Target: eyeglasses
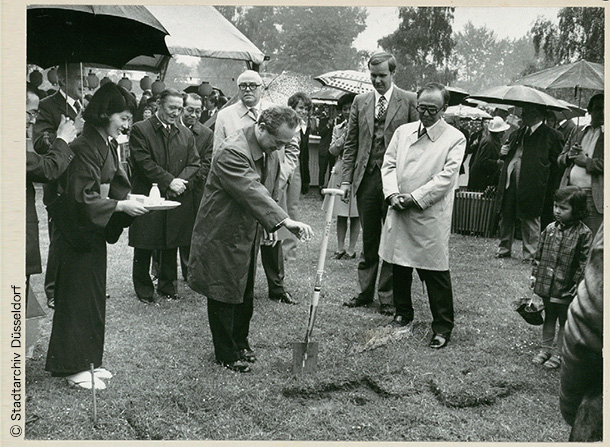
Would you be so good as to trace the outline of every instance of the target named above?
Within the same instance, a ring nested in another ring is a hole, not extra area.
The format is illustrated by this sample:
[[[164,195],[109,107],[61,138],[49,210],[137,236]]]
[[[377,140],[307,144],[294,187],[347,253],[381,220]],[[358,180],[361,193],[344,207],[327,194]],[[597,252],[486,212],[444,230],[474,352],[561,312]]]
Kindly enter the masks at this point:
[[[416,109],[419,113],[423,115],[427,113],[429,116],[433,116],[437,114],[440,110],[435,107],[429,107],[421,105],[417,105]]]
[[[31,111],[26,111],[26,113],[30,119],[36,119],[39,113],[39,111],[37,110],[29,110]]]
[[[190,115],[194,113],[195,115],[200,116],[202,113],[202,109],[200,108],[196,108],[188,107],[184,109],[187,114]]]
[[[243,84],[239,84],[238,86],[241,91],[249,91],[247,90],[253,91],[257,89],[257,88],[261,86],[261,84],[251,83],[241,83]]]

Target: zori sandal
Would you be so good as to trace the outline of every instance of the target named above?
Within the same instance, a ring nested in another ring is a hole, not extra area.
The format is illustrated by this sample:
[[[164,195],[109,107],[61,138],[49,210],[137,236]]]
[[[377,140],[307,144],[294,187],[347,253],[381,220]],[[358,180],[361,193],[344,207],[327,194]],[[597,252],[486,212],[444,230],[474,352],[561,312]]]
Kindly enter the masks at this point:
[[[92,383],[91,373],[88,371],[84,371],[79,373],[65,377],[69,385],[86,389],[91,389],[94,385],[96,389],[101,390],[106,389],[106,386],[104,382],[96,377],[95,376]]]

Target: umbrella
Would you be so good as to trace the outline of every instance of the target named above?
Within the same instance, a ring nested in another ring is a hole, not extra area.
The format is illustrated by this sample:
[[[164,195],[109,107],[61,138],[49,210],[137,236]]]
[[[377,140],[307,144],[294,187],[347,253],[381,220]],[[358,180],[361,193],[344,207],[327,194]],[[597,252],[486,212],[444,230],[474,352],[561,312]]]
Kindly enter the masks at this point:
[[[524,77],[514,82],[515,84],[526,85],[546,89],[571,88],[582,88],[600,90],[604,90],[604,66],[601,64],[588,62],[583,60],[573,63],[554,67],[537,72]]]
[[[341,70],[329,72],[313,78],[318,81],[324,86],[330,87],[347,92],[358,94],[373,91],[373,86],[368,73],[360,72],[352,70]]]
[[[468,92],[460,88],[447,86],[446,89],[449,91],[450,95],[449,106],[454,106],[459,104],[463,102],[465,98],[469,96]]]
[[[344,91],[333,88],[327,87],[322,87],[324,88],[312,92],[310,96],[313,102],[317,103],[333,105],[337,105],[338,100],[344,95],[349,94]]]
[[[72,62],[97,63],[119,68],[138,55],[170,54],[164,41],[167,31],[145,7],[133,5],[35,5],[27,7],[27,62],[45,68],[55,65]]]
[[[513,86],[501,86],[490,88],[469,97],[470,98],[481,100],[491,103],[507,104],[521,107],[534,105],[543,106],[553,110],[564,110],[569,109],[558,100],[547,94],[533,88],[521,85],[515,85]]]
[[[586,115],[586,110],[582,108],[563,100],[558,100],[569,109],[568,110],[558,111],[553,111],[559,120],[570,119],[576,117],[582,117]]]
[[[480,119],[490,119],[493,117],[491,115],[483,110],[473,107],[462,105],[455,105],[453,106],[449,106],[445,112],[445,115],[456,116],[461,118]]]

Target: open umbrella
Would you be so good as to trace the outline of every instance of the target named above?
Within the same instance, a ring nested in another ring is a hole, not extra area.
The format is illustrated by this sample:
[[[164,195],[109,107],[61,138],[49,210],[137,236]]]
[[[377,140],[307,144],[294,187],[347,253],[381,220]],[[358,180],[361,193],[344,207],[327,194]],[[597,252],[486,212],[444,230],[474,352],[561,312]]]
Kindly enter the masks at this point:
[[[543,70],[526,76],[514,82],[515,84],[524,85],[546,89],[571,88],[580,88],[600,90],[604,90],[604,66],[601,64],[588,62],[584,60],[565,65],[562,65]]]
[[[449,106],[455,106],[462,103],[465,98],[469,96],[468,92],[460,88],[456,87],[451,87],[447,86],[446,89],[450,92]]]
[[[481,100],[491,103],[507,104],[522,107],[530,105],[534,105],[543,106],[553,110],[565,110],[569,109],[558,100],[547,94],[533,88],[521,85],[515,85],[513,86],[500,86],[487,89],[479,93],[470,96],[469,98]]]
[[[74,62],[103,64],[119,68],[138,55],[169,54],[165,41],[167,31],[145,7],[134,5],[29,5],[27,9],[27,62],[45,68],[55,65]]]
[[[491,119],[492,117],[490,114],[478,108],[462,105],[456,105],[452,106],[449,106],[445,112],[445,115],[456,116],[461,118],[482,119]]]
[[[558,100],[569,109],[568,110],[558,111],[554,111],[555,114],[560,121],[564,119],[570,119],[576,117],[582,117],[586,115],[586,110],[582,108],[563,100]]]
[[[357,94],[369,92],[373,90],[373,86],[368,73],[360,72],[352,70],[341,70],[329,72],[313,78],[318,81],[324,86],[335,88],[343,91]]]

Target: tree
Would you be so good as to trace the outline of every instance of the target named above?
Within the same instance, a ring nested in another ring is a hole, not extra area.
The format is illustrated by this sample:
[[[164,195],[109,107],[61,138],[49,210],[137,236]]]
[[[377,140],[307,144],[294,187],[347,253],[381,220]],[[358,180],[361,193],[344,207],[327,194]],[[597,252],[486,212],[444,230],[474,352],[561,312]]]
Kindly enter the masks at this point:
[[[287,70],[309,75],[316,75],[329,70],[358,67],[362,56],[352,45],[357,35],[365,29],[366,9],[357,7],[291,7],[269,6],[237,7],[224,6],[218,8],[239,30],[270,58],[264,69],[271,71]]]
[[[548,20],[539,17],[533,26],[531,31],[536,54],[541,56],[543,65],[551,66],[573,62],[578,59],[582,59],[592,62],[604,63],[604,8],[578,7],[567,7],[560,10],[558,14],[559,20],[559,25],[555,25]]]
[[[455,45],[452,35],[452,27],[454,8],[450,7],[399,7],[399,16],[401,22],[397,30],[391,34],[382,38],[378,42],[383,49],[394,54],[399,66],[395,79],[398,84],[407,89],[416,89],[427,82],[436,81],[448,84],[455,78],[456,73],[448,68],[449,57]]]

